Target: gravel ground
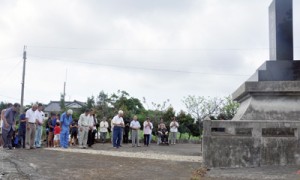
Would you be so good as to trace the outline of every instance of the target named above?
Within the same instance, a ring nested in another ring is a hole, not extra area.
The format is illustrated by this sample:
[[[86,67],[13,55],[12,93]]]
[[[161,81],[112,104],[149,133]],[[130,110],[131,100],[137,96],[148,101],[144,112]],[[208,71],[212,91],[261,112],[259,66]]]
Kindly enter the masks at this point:
[[[200,146],[195,144],[177,144],[174,146],[160,146],[153,144],[148,147],[138,147],[133,148],[130,144],[124,144],[122,148],[118,149],[112,148],[110,144],[96,144],[93,148],[87,149],[79,149],[75,146],[68,149],[52,148],[47,148],[32,150],[28,150],[18,149],[10,151],[5,151],[0,149],[0,179],[31,179],[35,180],[52,179],[129,179],[133,180],[137,179],[180,180],[191,179],[193,171],[206,177],[198,177],[199,180],[300,180],[300,175],[296,174],[300,170],[300,166],[274,166],[253,168],[231,169],[215,169],[205,172],[205,168],[199,170],[202,161],[199,149]]]
[[[214,169],[210,171],[206,174],[206,177],[210,177],[211,179],[226,180],[300,180],[300,176],[296,173],[300,170],[300,166],[267,166],[265,167],[248,168],[236,169]]]
[[[60,149],[45,149],[28,150],[18,149],[11,151],[6,151],[0,150],[0,154],[7,154],[3,157],[2,166],[7,167],[0,170],[4,173],[2,179],[75,179],[170,179],[174,180],[179,179],[190,179],[192,171],[200,167],[201,163],[188,158],[193,157],[198,153],[199,149],[197,145],[189,145],[161,146],[154,145],[149,147],[134,148],[129,145],[124,145],[119,149],[114,149],[108,144],[96,144],[93,149],[88,149],[84,150],[76,148],[70,148],[66,150]],[[185,155],[181,158],[180,152],[184,151],[186,149]],[[158,160],[157,156],[164,156]],[[11,171],[7,168],[11,165]],[[172,160],[177,158],[181,160]]]

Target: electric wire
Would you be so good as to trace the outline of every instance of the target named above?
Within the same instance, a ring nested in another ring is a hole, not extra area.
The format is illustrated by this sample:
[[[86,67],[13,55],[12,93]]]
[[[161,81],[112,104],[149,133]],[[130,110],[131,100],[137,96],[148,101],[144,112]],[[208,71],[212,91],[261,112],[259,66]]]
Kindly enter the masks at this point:
[[[90,62],[85,61],[87,60],[80,59],[79,61],[71,60],[66,60],[66,58],[55,57],[55,58],[46,57],[31,55],[31,59],[33,57],[41,59],[53,60],[57,61],[66,62],[76,63],[83,64],[91,65],[102,66],[118,68],[134,69],[141,70],[153,71],[168,72],[178,73],[193,74],[209,75],[224,76],[232,76],[243,77],[248,76],[250,75],[242,74],[235,74],[217,73],[212,73],[196,71],[192,71],[180,70],[172,69],[154,68],[150,67],[134,66],[129,66],[119,65],[109,64]],[[73,57],[72,59],[74,59]]]

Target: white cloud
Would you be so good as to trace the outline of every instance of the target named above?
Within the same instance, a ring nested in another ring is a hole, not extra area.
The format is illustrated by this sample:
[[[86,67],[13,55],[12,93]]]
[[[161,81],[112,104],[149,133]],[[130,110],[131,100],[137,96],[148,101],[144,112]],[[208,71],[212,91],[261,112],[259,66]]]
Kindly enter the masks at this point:
[[[3,68],[0,72],[0,100],[9,101],[15,101],[20,99],[20,87],[22,68],[22,53],[23,45],[28,45],[28,57],[25,95],[26,103],[37,101],[48,102],[52,100],[58,100],[63,88],[66,68],[68,69],[67,92],[67,98],[85,101],[87,97],[92,95],[97,96],[101,89],[110,94],[120,89],[128,91],[132,96],[140,98],[145,97],[151,102],[161,102],[169,98],[177,110],[183,108],[181,100],[184,96],[191,95],[223,96],[231,94],[242,83],[250,76],[268,57],[268,7],[271,1],[255,0],[251,1],[231,0],[172,1],[138,1],[134,0],[124,1],[94,1],[68,0],[38,1],[34,0],[26,1],[6,1],[1,4],[0,11],[0,63]],[[300,2],[294,0],[294,12],[295,58],[299,60],[299,22]],[[8,57],[20,57],[7,60],[1,60]]]

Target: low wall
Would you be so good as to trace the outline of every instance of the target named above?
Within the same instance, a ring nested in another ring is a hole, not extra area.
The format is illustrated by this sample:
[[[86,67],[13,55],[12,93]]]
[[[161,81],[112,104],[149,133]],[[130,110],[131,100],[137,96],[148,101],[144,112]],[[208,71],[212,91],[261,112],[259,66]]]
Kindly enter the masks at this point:
[[[203,149],[203,156],[204,164],[208,167],[253,167],[269,165],[300,165],[300,145],[299,141],[300,133],[300,121],[248,121],[230,121],[204,120]]]

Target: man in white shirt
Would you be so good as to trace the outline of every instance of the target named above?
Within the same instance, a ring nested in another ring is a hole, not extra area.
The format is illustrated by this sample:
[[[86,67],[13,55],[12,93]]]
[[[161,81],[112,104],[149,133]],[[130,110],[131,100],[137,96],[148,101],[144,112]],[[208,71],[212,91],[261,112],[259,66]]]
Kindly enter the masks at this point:
[[[79,133],[80,134],[79,141],[79,147],[84,149],[87,148],[87,144],[88,136],[89,129],[91,129],[93,128],[92,123],[92,119],[90,115],[90,110],[88,109],[84,111],[86,112],[82,114],[81,114],[78,121]]]
[[[34,104],[31,109],[27,110],[26,113],[26,136],[25,143],[26,149],[35,149],[34,143],[36,130],[36,119],[35,112],[38,106],[35,104]]]
[[[132,147],[136,146],[139,147],[140,147],[139,142],[139,130],[141,127],[141,126],[138,120],[137,121],[137,117],[136,114],[133,118],[133,119],[130,124],[130,128],[132,129],[131,133],[132,137]]]
[[[40,103],[39,102],[36,112],[35,110],[36,125],[36,129],[35,142],[35,146],[36,148],[40,148],[41,146],[41,141],[43,126],[42,127],[44,120],[45,116],[43,110],[42,112],[43,108],[43,105]]]
[[[178,129],[179,126],[178,121],[177,123],[175,116],[174,118],[173,116],[172,121],[170,124],[170,132],[171,144],[176,144],[176,141]]]
[[[122,134],[122,129],[124,126],[123,116],[124,114],[122,110],[119,110],[117,115],[113,118],[112,123],[114,125],[113,132],[113,146],[114,148],[118,148],[122,146],[121,145],[120,142],[121,144]]]
[[[108,130],[109,126],[108,121],[107,123],[107,118],[105,117],[103,117],[102,121],[100,123],[100,141],[101,139],[102,143],[105,143]]]

